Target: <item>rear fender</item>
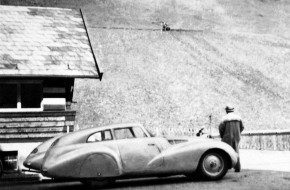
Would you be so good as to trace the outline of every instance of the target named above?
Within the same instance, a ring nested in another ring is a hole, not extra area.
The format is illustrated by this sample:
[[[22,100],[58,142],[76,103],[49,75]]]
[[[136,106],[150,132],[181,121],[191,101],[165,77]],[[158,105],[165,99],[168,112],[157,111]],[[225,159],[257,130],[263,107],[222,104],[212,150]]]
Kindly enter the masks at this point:
[[[106,177],[110,177],[117,176],[121,175],[122,171],[120,158],[115,149],[114,146],[102,146],[99,142],[98,145],[90,144],[92,145],[85,144],[59,147],[55,147],[48,151],[45,157],[46,157],[44,163],[42,167],[42,171],[43,175],[50,177],[59,178],[81,178]]]
[[[41,170],[41,166],[43,162],[43,160],[47,150],[49,149],[51,145],[55,140],[59,138],[59,136],[52,138],[44,142],[36,147],[28,156],[23,163],[24,166],[28,168],[40,171]]]
[[[102,153],[95,153],[86,157],[80,169],[80,178],[86,178],[105,177],[115,177],[120,175],[120,171],[121,171],[116,161],[110,154]]]

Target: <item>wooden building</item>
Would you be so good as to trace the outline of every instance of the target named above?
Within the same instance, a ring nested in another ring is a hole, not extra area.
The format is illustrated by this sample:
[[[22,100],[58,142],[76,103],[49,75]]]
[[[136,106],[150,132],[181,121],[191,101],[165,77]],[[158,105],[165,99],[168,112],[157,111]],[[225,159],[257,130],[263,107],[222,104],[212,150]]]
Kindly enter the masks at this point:
[[[21,168],[23,160],[32,149],[41,142],[54,136],[73,131],[75,121],[76,111],[71,109],[71,104],[73,100],[74,84],[75,78],[86,78],[101,79],[102,73],[99,68],[96,61],[81,11],[77,10],[56,8],[25,7],[9,6],[0,6],[0,158],[7,170],[11,169],[16,170]]]

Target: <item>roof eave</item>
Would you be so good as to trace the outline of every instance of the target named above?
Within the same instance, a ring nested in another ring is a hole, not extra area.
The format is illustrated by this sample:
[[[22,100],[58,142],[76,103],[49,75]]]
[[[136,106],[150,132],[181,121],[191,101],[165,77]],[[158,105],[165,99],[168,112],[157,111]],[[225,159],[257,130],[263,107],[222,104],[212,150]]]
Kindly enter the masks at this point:
[[[1,75],[0,78],[81,78],[85,79],[83,78],[94,79],[101,79],[101,77],[97,75],[90,75],[92,76],[88,75]]]

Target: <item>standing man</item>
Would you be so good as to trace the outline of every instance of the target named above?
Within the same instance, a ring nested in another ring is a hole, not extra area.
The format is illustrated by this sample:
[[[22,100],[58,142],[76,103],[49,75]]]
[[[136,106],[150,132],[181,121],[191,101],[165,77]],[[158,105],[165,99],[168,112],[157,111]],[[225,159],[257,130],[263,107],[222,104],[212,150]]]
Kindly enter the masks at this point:
[[[225,110],[227,114],[223,117],[221,122],[219,126],[219,131],[222,141],[228,144],[239,154],[239,145],[241,134],[244,128],[241,118],[241,117],[233,113],[234,111],[234,107],[232,106],[226,106]],[[235,172],[240,172],[241,169],[240,158],[238,158],[238,162],[236,166],[235,167]]]

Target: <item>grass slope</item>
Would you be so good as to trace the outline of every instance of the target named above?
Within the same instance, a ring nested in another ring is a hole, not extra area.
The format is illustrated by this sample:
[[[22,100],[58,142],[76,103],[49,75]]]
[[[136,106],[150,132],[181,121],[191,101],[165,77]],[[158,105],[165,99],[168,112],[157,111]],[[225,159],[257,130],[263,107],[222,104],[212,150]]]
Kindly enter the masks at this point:
[[[287,63],[290,57],[290,2],[285,0],[276,1],[272,0],[210,0],[206,1],[174,0],[148,0],[144,1],[124,0],[114,0],[78,1],[74,0],[42,1],[25,1],[33,5],[77,8],[82,7],[89,29],[91,39],[98,61],[105,73],[102,82],[94,80],[77,80],[74,99],[78,102],[75,107],[78,111],[77,123],[82,127],[95,126],[112,123],[138,121],[149,127],[193,127],[210,126],[209,115],[212,115],[212,125],[216,132],[219,119],[224,113],[223,109],[226,103],[230,102],[236,105],[238,113],[243,117],[247,129],[287,129],[290,123],[288,115],[290,108],[289,104],[290,82],[288,75],[290,67]],[[173,30],[169,32],[162,32],[158,30],[160,21],[167,21]],[[12,0],[8,3],[21,4],[21,1]]]

